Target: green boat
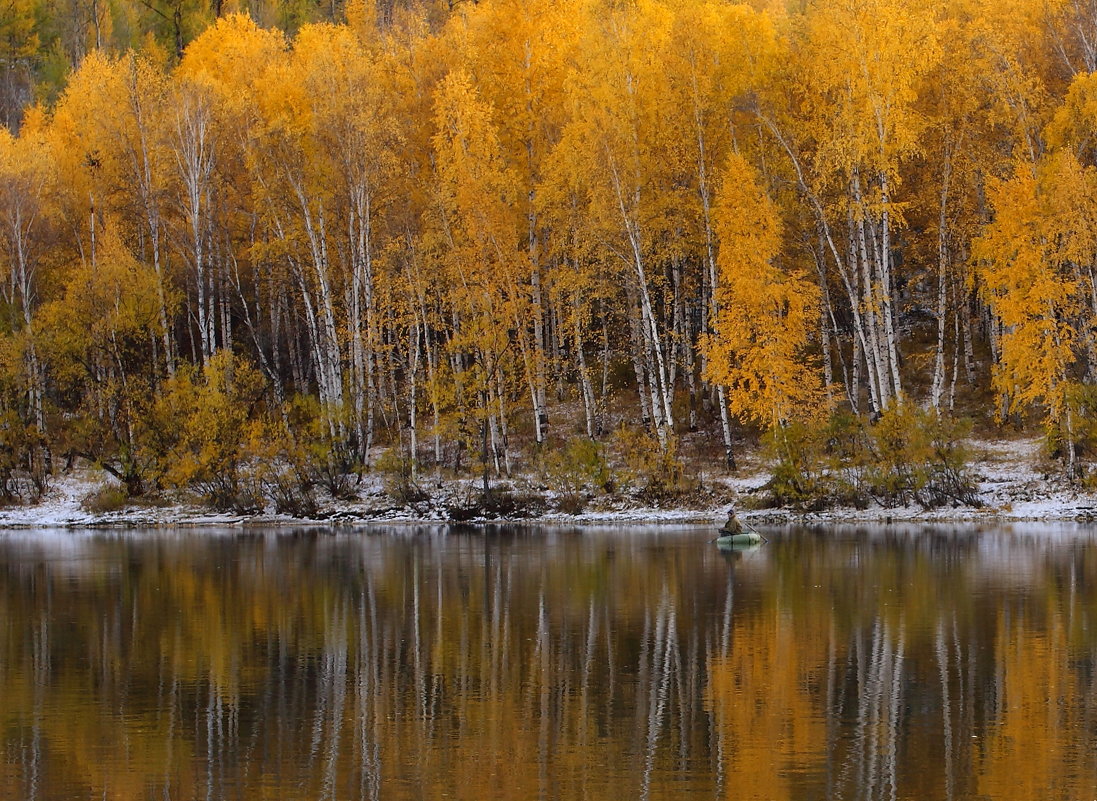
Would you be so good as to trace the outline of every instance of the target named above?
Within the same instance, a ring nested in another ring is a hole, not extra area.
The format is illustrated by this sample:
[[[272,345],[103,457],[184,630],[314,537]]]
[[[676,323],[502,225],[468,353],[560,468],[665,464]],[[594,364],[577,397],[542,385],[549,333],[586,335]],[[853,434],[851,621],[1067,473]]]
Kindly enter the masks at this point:
[[[740,533],[728,535],[724,535],[717,537],[716,542],[717,546],[732,546],[760,544],[766,542],[765,538],[757,532],[751,530],[747,530]]]

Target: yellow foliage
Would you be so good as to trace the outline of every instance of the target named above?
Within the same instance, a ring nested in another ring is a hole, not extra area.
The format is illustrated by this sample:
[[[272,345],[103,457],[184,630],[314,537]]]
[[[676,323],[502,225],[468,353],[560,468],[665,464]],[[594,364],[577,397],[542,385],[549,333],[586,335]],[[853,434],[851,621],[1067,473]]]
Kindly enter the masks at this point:
[[[780,268],[781,226],[775,207],[759,184],[755,172],[740,156],[732,155],[727,164],[715,213],[715,225],[720,243],[719,258],[718,314],[714,334],[704,341],[709,355],[709,379],[728,388],[728,407],[741,418],[772,427],[812,413],[819,402],[822,388],[819,374],[807,356],[808,332],[818,316],[819,291],[801,270]]]
[[[159,335],[159,306],[156,276],[148,265],[140,263],[122,240],[117,226],[112,225],[101,233],[95,262],[81,262],[72,267],[63,296],[43,307],[39,313],[38,326],[49,357],[54,360],[54,367],[63,375],[75,370],[74,380],[85,379],[90,366],[106,358],[139,372],[140,364],[131,365],[129,348],[136,345],[140,354],[149,335]]]
[[[927,122],[916,105],[922,80],[942,58],[937,22],[938,4],[934,2],[912,3],[902,0],[846,0],[842,2],[820,3],[808,17],[799,75],[803,82],[805,124],[815,128],[814,136],[819,148],[814,161],[821,177],[836,174],[847,178],[854,170],[864,170],[866,175],[883,174],[893,183],[900,181],[899,162],[919,150],[920,135]]]
[[[261,28],[247,15],[232,14],[221,18],[188,46],[177,70],[179,77],[207,84],[230,106],[239,106],[248,102],[247,86],[286,50],[286,40],[280,32]]]
[[[154,394],[183,362],[204,364],[219,347],[247,353],[273,380],[279,399],[315,393],[329,437],[359,462],[429,416],[441,461],[443,431],[468,445],[489,422],[500,454],[529,430],[514,409],[531,410],[537,444],[545,442],[550,407],[580,400],[591,432],[625,397],[654,428],[663,449],[684,426],[707,425],[704,378],[727,389],[727,405],[740,420],[770,428],[812,414],[822,399],[821,376],[843,381],[849,408],[883,412],[891,401],[921,393],[921,366],[934,363],[933,404],[941,403],[962,355],[975,394],[995,358],[995,386],[1016,408],[1037,401],[1059,414],[1065,386],[1096,375],[1097,343],[1083,286],[1093,281],[1093,82],[1085,3],[1018,0],[816,0],[812,2],[692,0],[487,0],[477,3],[347,3],[344,24],[294,0],[258,6],[238,2],[174,5],[140,53],[123,52],[148,14],[119,2],[94,22],[110,41],[83,56],[55,104],[27,112],[22,133],[0,140],[3,209],[30,211],[39,224],[24,237],[34,257],[13,269],[16,224],[3,231],[5,329],[41,330],[49,368],[40,374],[28,333],[22,371],[35,393],[72,410],[100,406],[124,383]],[[183,42],[208,15],[210,24],[175,61],[167,28]],[[994,314],[993,342],[979,325],[976,286]],[[34,46],[20,3],[14,24]],[[89,33],[81,22],[64,52]],[[721,418],[729,455],[732,427]],[[98,377],[80,387],[80,370]]]
[[[1012,178],[991,182],[987,195],[996,217],[975,242],[973,250],[984,297],[1002,323],[1001,358],[993,373],[994,386],[1013,409],[1032,402],[1044,403],[1053,421],[1064,415],[1068,382],[1080,334],[1088,330],[1093,311],[1085,305],[1079,266],[1092,264],[1097,252],[1092,223],[1097,217],[1097,207],[1094,203],[1097,175],[1092,168],[1082,168],[1071,154],[1061,152],[1034,170],[1020,164]]]
[[[161,465],[163,480],[169,485],[195,488],[217,507],[251,509],[259,502],[257,490],[248,484],[244,471],[250,452],[254,452],[253,436],[263,431],[263,419],[255,412],[265,390],[264,378],[250,365],[226,351],[219,351],[200,374],[188,368],[169,381],[147,417],[145,441]]]

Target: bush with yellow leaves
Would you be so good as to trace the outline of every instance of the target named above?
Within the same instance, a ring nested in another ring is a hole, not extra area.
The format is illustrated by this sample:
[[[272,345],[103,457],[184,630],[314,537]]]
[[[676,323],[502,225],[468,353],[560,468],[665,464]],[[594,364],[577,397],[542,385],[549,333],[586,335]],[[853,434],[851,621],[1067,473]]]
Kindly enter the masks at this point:
[[[227,351],[220,351],[200,370],[186,366],[167,382],[143,421],[146,446],[153,450],[163,485],[194,490],[207,502],[218,509],[252,512],[263,508],[261,488],[256,473],[254,456],[265,434],[262,416],[257,412],[266,390],[266,381],[252,365]]]

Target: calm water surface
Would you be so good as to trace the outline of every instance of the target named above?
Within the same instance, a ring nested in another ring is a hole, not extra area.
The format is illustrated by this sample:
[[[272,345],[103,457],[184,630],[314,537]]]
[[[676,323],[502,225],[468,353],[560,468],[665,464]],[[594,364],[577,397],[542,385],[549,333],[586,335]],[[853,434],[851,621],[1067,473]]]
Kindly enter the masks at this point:
[[[81,534],[38,532],[0,534],[0,799],[695,799],[1092,799],[1097,785],[1097,531],[1084,528],[789,530],[754,552],[720,553],[704,529],[578,529],[513,527],[465,534],[444,528],[380,530],[363,534],[313,532]]]

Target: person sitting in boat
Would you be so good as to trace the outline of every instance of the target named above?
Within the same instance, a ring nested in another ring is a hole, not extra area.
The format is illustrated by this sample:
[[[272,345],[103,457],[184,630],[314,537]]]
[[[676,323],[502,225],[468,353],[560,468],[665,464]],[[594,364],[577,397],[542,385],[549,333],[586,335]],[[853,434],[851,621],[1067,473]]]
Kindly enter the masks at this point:
[[[728,516],[727,520],[720,530],[721,534],[725,536],[731,536],[745,533],[746,530],[736,515],[734,507],[728,510]]]

